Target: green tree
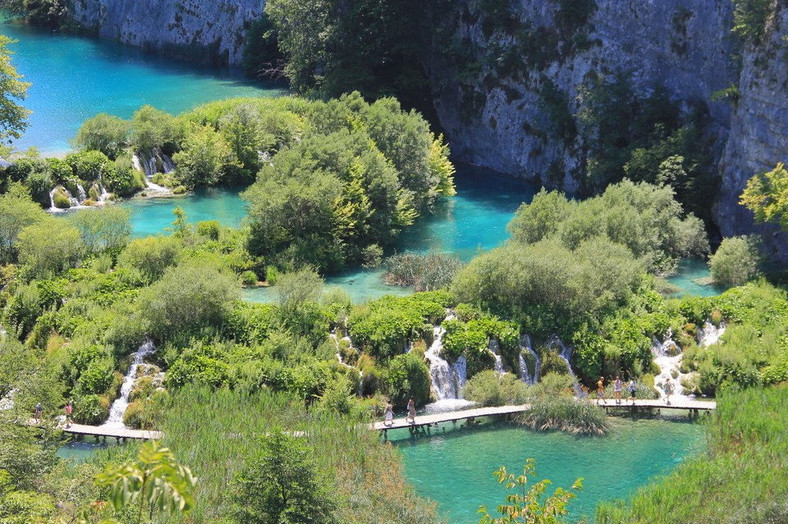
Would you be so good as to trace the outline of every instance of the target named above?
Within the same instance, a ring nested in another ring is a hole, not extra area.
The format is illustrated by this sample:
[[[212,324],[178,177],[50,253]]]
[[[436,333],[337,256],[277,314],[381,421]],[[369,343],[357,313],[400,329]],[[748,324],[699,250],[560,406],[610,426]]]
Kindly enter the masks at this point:
[[[20,81],[21,76],[11,63],[11,52],[7,46],[15,41],[3,35],[0,35],[0,141],[10,142],[14,139],[20,138],[27,125],[26,118],[30,112],[16,102],[25,98],[30,84]]]
[[[310,524],[331,523],[337,521],[333,515],[335,504],[331,497],[329,488],[331,481],[318,471],[305,439],[285,434],[278,428],[261,438],[259,450],[235,479],[233,495],[234,507],[234,521],[243,524]]]
[[[155,510],[165,514],[188,515],[194,504],[194,488],[198,481],[188,467],[178,463],[174,454],[167,448],[160,447],[156,441],[150,441],[142,444],[136,461],[131,461],[116,467],[112,467],[98,476],[97,483],[101,486],[108,488],[110,500],[118,513],[128,507],[136,507],[136,523],[143,524],[143,517],[146,505],[151,518]]]
[[[233,300],[237,299],[240,291],[240,285],[234,276],[221,271],[212,265],[196,261],[191,261],[167,269],[160,280],[143,291],[139,296],[140,311],[149,324],[151,333],[156,337],[163,338],[180,333],[186,333],[212,327],[218,327],[229,312]]]
[[[183,129],[180,122],[173,116],[146,104],[132,115],[130,138],[131,145],[136,152],[147,153],[159,147],[163,152],[170,154],[177,150],[183,134]]]
[[[132,233],[131,216],[131,210],[116,206],[109,206],[98,209],[84,211],[71,214],[68,218],[69,222],[80,231],[82,243],[90,253],[97,253],[105,250],[117,253],[127,244]]]
[[[118,266],[136,269],[150,283],[160,278],[164,273],[166,269],[175,264],[182,247],[180,241],[174,237],[150,236],[144,238],[132,240],[118,257]]]
[[[759,255],[756,237],[739,236],[735,237],[725,238],[709,262],[711,275],[715,284],[726,287],[739,286],[756,277],[759,272]]]
[[[303,306],[308,302],[318,302],[322,293],[324,282],[317,272],[310,268],[304,268],[298,271],[289,273],[282,273],[277,278],[276,284],[274,288],[279,298],[279,303],[283,310],[290,312],[297,310]]]
[[[26,227],[46,219],[48,215],[39,205],[32,201],[29,190],[19,183],[12,183],[6,193],[0,195],[0,263],[10,263],[16,261],[18,250],[18,235]]]
[[[496,509],[503,517],[495,518],[489,515],[485,506],[480,507],[479,512],[483,515],[480,520],[480,524],[499,524],[516,523],[539,524],[557,524],[563,521],[562,516],[568,513],[567,506],[572,499],[576,498],[576,492],[582,490],[582,479],[578,478],[568,490],[560,487],[551,495],[542,500],[551,481],[544,479],[532,484],[529,488],[529,477],[536,475],[534,458],[528,458],[523,468],[523,474],[518,476],[512,473],[508,473],[504,466],[493,473],[500,484],[504,484],[508,493],[506,497],[507,504],[501,504]]]
[[[116,159],[128,143],[130,123],[118,117],[104,113],[99,114],[85,121],[80,127],[74,140],[74,144],[78,149],[100,151],[112,160]]]
[[[190,189],[197,187],[214,185],[220,181],[227,167],[237,163],[230,147],[222,135],[209,126],[199,126],[189,131],[182,145],[182,150],[173,155],[173,161],[177,164],[176,176],[183,185]]]
[[[412,396],[417,405],[422,405],[430,401],[430,393],[431,379],[429,369],[421,356],[415,352],[400,354],[391,359],[385,376],[386,392],[396,407],[403,408],[407,405],[408,400]]]
[[[82,248],[80,231],[64,221],[51,217],[24,228],[18,235],[19,261],[24,264],[29,272],[28,276],[32,278],[40,278],[55,275],[75,265],[78,260]]]
[[[757,222],[773,222],[778,224],[783,231],[788,231],[788,172],[783,163],[778,163],[773,170],[754,176],[748,180],[747,184],[740,198],[740,204],[744,205],[754,213]]]
[[[750,43],[759,44],[762,38],[767,20],[772,11],[773,0],[734,0],[734,20],[732,32],[741,38],[746,42]]]

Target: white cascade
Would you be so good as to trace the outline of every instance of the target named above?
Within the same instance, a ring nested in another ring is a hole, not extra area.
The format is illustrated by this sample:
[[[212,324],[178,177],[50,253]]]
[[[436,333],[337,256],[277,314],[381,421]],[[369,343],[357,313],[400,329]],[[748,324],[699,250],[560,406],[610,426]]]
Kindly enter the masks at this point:
[[[535,384],[540,380],[541,366],[541,357],[533,350],[532,343],[530,336],[526,334],[521,338],[520,343],[519,363],[521,380],[531,385]],[[529,371],[528,362],[523,354],[526,353],[530,355],[533,361],[533,372]]]
[[[78,196],[78,203],[84,202],[85,199],[86,201],[87,196],[86,192],[84,188],[81,184],[77,184]]]
[[[135,381],[138,367],[142,364],[145,357],[153,353],[156,349],[152,341],[148,340],[140,346],[139,350],[132,354],[132,363],[125,377],[120,390],[120,397],[114,401],[110,407],[109,417],[103,426],[121,428],[125,427],[123,420],[123,415],[129,404],[129,397]]]
[[[556,349],[558,355],[561,359],[565,361],[568,371],[570,375],[574,376],[570,361],[572,354],[572,348],[566,345],[562,342],[558,336],[553,335],[548,342],[548,347],[551,349]]]
[[[697,337],[698,344],[702,347],[706,347],[719,342],[720,338],[725,332],[727,326],[725,322],[721,322],[719,326],[716,326],[707,320],[704,323],[703,327],[698,330]]]
[[[469,406],[471,402],[462,399],[462,390],[467,380],[467,363],[465,357],[461,356],[451,365],[439,355],[443,347],[442,340],[445,330],[442,326],[435,326],[433,342],[424,354],[425,358],[429,361],[433,395],[437,401],[424,407],[430,413],[459,409]],[[445,320],[453,318],[450,314]]]
[[[662,399],[666,399],[665,390],[665,385],[669,378],[673,385],[673,389],[671,395],[671,400],[687,400],[693,397],[684,394],[684,389],[681,383],[683,375],[680,370],[683,357],[681,349],[672,339],[672,330],[670,329],[664,334],[664,340],[660,341],[656,336],[652,337],[652,344],[651,349],[654,361],[660,369],[660,373],[654,377],[654,385]]]
[[[153,192],[155,194],[168,195],[172,194],[171,190],[165,187],[154,183],[150,180],[157,172],[157,158],[155,153],[146,159],[135,153],[132,156],[132,165],[135,170],[145,173],[147,188],[149,193]],[[168,162],[162,161],[164,166],[172,166],[174,168],[170,159]],[[166,155],[163,156],[167,159]]]
[[[502,357],[499,353],[499,342],[494,338],[489,341],[489,350],[493,355],[495,360],[494,365],[494,371],[499,374],[505,373],[502,361]]]

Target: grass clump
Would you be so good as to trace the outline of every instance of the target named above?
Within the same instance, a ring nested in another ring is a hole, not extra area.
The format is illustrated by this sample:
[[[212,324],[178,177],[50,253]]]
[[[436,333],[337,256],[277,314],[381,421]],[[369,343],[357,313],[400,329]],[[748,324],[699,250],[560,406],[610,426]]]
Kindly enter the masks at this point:
[[[463,391],[464,398],[473,401],[482,406],[495,406],[524,404],[528,397],[528,386],[511,373],[500,374],[493,370],[486,370],[475,375],[467,382]]]
[[[560,395],[558,396],[547,396],[536,398],[532,403],[532,409],[520,416],[519,423],[533,429],[541,431],[558,430],[574,434],[591,435],[605,435],[609,429],[605,414],[599,407],[587,402],[579,401],[568,395]]]

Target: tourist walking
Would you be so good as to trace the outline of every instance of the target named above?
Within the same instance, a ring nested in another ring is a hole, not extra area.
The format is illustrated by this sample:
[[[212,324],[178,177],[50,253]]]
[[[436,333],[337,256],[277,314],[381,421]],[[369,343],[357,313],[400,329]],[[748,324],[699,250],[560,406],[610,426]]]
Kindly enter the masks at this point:
[[[674,384],[672,383],[670,378],[667,378],[665,383],[664,385],[664,389],[666,400],[666,404],[670,405],[670,397],[674,389]]]
[[[73,409],[71,402],[67,402],[64,408],[65,414],[65,427],[68,428],[71,426],[71,417]]]
[[[634,379],[630,379],[627,388],[629,392],[631,401],[633,405],[636,397],[636,390],[637,388]]]
[[[40,422],[42,415],[43,409],[42,404],[39,402],[35,405],[34,416],[36,423]]]
[[[415,401],[413,397],[411,396],[409,400],[407,405],[408,413],[406,420],[410,419],[409,420],[411,424],[415,424],[415,413],[416,415],[415,406]]]
[[[393,423],[393,408],[392,403],[388,402],[385,408],[384,419],[384,425],[387,426],[391,426]]]
[[[621,380],[619,376],[617,375],[614,382],[614,395],[616,403],[616,404],[620,404],[621,402],[621,393],[623,385]]]
[[[597,402],[598,404],[602,403],[603,400],[604,402],[604,377],[600,377],[598,382],[597,383]]]

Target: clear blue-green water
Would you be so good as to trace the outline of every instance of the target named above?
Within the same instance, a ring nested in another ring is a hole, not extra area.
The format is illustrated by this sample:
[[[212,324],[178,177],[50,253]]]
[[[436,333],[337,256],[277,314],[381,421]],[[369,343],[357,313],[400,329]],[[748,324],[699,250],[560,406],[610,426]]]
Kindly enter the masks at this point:
[[[592,517],[596,506],[600,501],[624,498],[655,476],[668,474],[683,460],[706,449],[703,428],[699,424],[658,419],[614,419],[613,429],[607,437],[580,437],[558,432],[540,433],[508,425],[461,430],[427,438],[409,439],[404,432],[396,443],[402,456],[406,476],[418,494],[436,501],[440,512],[453,524],[474,523],[479,521],[478,508],[483,503],[493,516],[498,504],[504,503],[505,491],[491,473],[503,464],[510,472],[521,473],[526,457],[536,459],[536,479],[548,478],[553,482],[549,494],[557,487],[567,488],[579,477],[583,478],[583,489],[569,506],[571,521],[584,516]],[[393,432],[389,432],[394,439],[399,437]]]
[[[707,279],[710,275],[709,267],[705,261],[694,259],[685,259],[679,262],[676,274],[667,279],[669,283],[674,285],[682,290],[670,296],[678,297],[691,295],[703,297],[716,296],[725,290],[711,284],[705,285],[697,281],[700,279]]]
[[[171,113],[178,113],[212,100],[241,96],[272,96],[282,94],[282,89],[266,88],[245,81],[240,76],[221,69],[200,67],[144,53],[138,49],[89,38],[58,35],[2,19],[0,23],[0,33],[17,40],[8,47],[13,51],[12,62],[25,81],[32,84],[22,105],[31,110],[28,127],[23,137],[13,144],[19,149],[35,146],[43,153],[60,153],[70,149],[69,142],[86,119],[102,111],[127,119],[142,105],[149,104]]]

